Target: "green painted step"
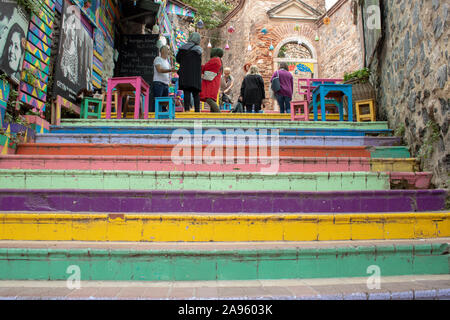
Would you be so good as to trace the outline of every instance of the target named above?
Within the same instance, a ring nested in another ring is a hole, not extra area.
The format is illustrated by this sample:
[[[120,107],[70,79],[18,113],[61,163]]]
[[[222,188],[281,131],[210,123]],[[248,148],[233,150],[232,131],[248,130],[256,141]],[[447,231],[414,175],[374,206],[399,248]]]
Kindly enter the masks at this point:
[[[364,277],[372,275],[374,269],[378,269],[380,276],[389,276],[431,274],[449,274],[449,244],[442,243],[402,245],[337,246],[325,248],[285,248],[281,245],[276,249],[243,249],[163,250],[146,250],[70,248],[56,249],[20,248],[0,248],[0,280],[66,280],[77,270],[81,280],[150,281],[187,281],[232,280],[281,279]]]
[[[387,147],[375,147],[371,153],[371,158],[379,159],[382,158],[411,158],[411,155],[408,148],[404,146],[391,146]]]
[[[91,170],[28,170],[0,169],[0,186],[7,189],[73,189],[122,190],[202,190],[225,191],[260,190],[274,191],[278,190],[293,191],[338,191],[361,190],[389,190],[390,186],[389,174],[378,172],[343,172],[293,173],[278,173],[274,175],[255,173],[233,172],[167,172],[145,171],[113,171]]]
[[[197,120],[186,119],[164,120],[156,120],[152,119],[146,120],[122,119],[119,120],[115,119],[105,120],[107,119],[61,119],[61,126],[91,127],[103,126],[126,127],[193,127],[195,123],[199,123],[203,127],[226,127],[249,128],[266,128],[270,129],[277,128],[296,128],[303,129],[310,128],[333,129],[354,129],[377,130],[388,130],[388,122],[320,122],[310,121],[306,122],[294,121],[281,121],[259,120]]]

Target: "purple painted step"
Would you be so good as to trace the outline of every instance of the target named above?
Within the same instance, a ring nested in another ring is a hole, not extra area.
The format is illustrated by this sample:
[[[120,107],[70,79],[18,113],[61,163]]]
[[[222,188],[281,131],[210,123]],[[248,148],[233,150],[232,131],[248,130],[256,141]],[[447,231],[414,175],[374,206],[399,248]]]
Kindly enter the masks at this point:
[[[80,212],[167,213],[349,213],[438,211],[444,209],[447,190],[395,190],[373,191],[329,192],[310,192],[240,191],[218,192],[190,191],[140,191],[120,190],[114,191],[104,190],[11,190],[0,189],[0,211],[38,211],[47,212],[57,211]]]

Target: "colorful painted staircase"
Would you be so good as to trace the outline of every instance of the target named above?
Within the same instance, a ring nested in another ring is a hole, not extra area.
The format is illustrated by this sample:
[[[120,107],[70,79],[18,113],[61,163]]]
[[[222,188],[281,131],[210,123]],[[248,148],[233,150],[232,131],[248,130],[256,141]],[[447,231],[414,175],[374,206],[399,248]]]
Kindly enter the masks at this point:
[[[445,209],[448,191],[430,189],[431,173],[419,172],[417,162],[384,123],[294,122],[287,121],[207,119],[197,124],[192,118],[172,121],[150,120],[64,120],[48,134],[37,134],[35,144],[21,144],[15,155],[0,156],[0,276],[2,280],[65,280],[70,265],[80,266],[82,280],[149,281],[187,281],[365,277],[369,266],[376,265],[384,276],[449,274],[450,213]],[[181,129],[187,134],[215,132],[216,136],[232,131],[245,137],[231,150],[243,152],[241,157],[229,156],[223,148],[223,165],[201,162],[196,151],[209,152],[205,141],[185,154],[186,163],[174,163],[171,155],[175,145],[171,135]],[[274,128],[279,130],[279,168],[278,172],[262,172],[271,154],[254,153],[253,139],[269,134]],[[63,245],[49,246],[50,240]],[[248,158],[258,155],[254,164]],[[241,159],[243,163],[226,163]]]

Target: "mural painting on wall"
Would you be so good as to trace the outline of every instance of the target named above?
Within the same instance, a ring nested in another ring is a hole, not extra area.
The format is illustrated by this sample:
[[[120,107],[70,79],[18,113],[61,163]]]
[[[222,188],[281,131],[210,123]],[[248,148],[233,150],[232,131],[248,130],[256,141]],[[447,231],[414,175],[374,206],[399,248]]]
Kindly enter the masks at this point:
[[[314,64],[312,63],[288,63],[289,69],[290,72],[294,72],[297,76],[300,72],[314,73]]]
[[[107,79],[108,79],[114,76],[114,70],[115,66],[114,57],[114,48],[109,45],[109,43],[105,42],[104,46],[103,57],[103,61],[102,80],[103,86],[106,87]]]
[[[0,0],[0,69],[10,77],[14,82],[18,83],[20,80],[20,73],[22,69],[22,64],[25,53],[25,44],[29,21],[28,15],[24,9],[20,8],[15,0]]]
[[[80,19],[80,13],[76,6],[71,5],[66,1],[63,6],[61,31],[57,61],[55,71],[55,94],[59,95],[76,104],[76,98],[79,91],[83,89],[92,90],[93,41],[89,33],[84,26]]]

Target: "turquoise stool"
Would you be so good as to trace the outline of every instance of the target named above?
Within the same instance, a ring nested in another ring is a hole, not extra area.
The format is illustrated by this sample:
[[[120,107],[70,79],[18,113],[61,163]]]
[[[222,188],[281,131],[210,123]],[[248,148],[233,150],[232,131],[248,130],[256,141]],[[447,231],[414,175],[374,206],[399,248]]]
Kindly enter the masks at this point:
[[[231,111],[232,107],[232,104],[228,103],[223,103],[222,110],[227,111],[227,110]]]
[[[326,107],[328,105],[333,105],[335,106],[338,111],[340,106],[338,101],[334,99],[325,99],[325,103]],[[320,103],[318,103],[318,107],[320,107]],[[310,107],[312,108],[312,104]]]
[[[101,117],[102,105],[102,100],[100,99],[96,99],[89,97],[84,97],[82,101],[80,113],[80,118],[82,119],[86,119],[90,116],[94,116],[98,119],[102,118]],[[93,112],[90,112],[89,109],[90,105],[93,105]]]
[[[318,106],[320,103],[321,110],[321,114],[322,121],[326,121],[325,102],[326,97],[328,96],[328,99],[334,99],[338,101],[339,107],[339,113],[340,121],[344,121],[343,102],[344,97],[346,96],[348,100],[348,105],[350,106],[348,109],[348,121],[353,123],[353,113],[352,88],[351,84],[328,84],[320,84],[317,88],[313,90],[313,97],[312,97],[314,117],[314,121],[318,121]]]
[[[171,119],[171,120],[175,119],[175,109],[174,98],[172,97],[158,97],[156,98],[155,99],[155,119]],[[168,106],[168,111],[164,112],[162,111],[162,107],[161,103],[167,104]]]

